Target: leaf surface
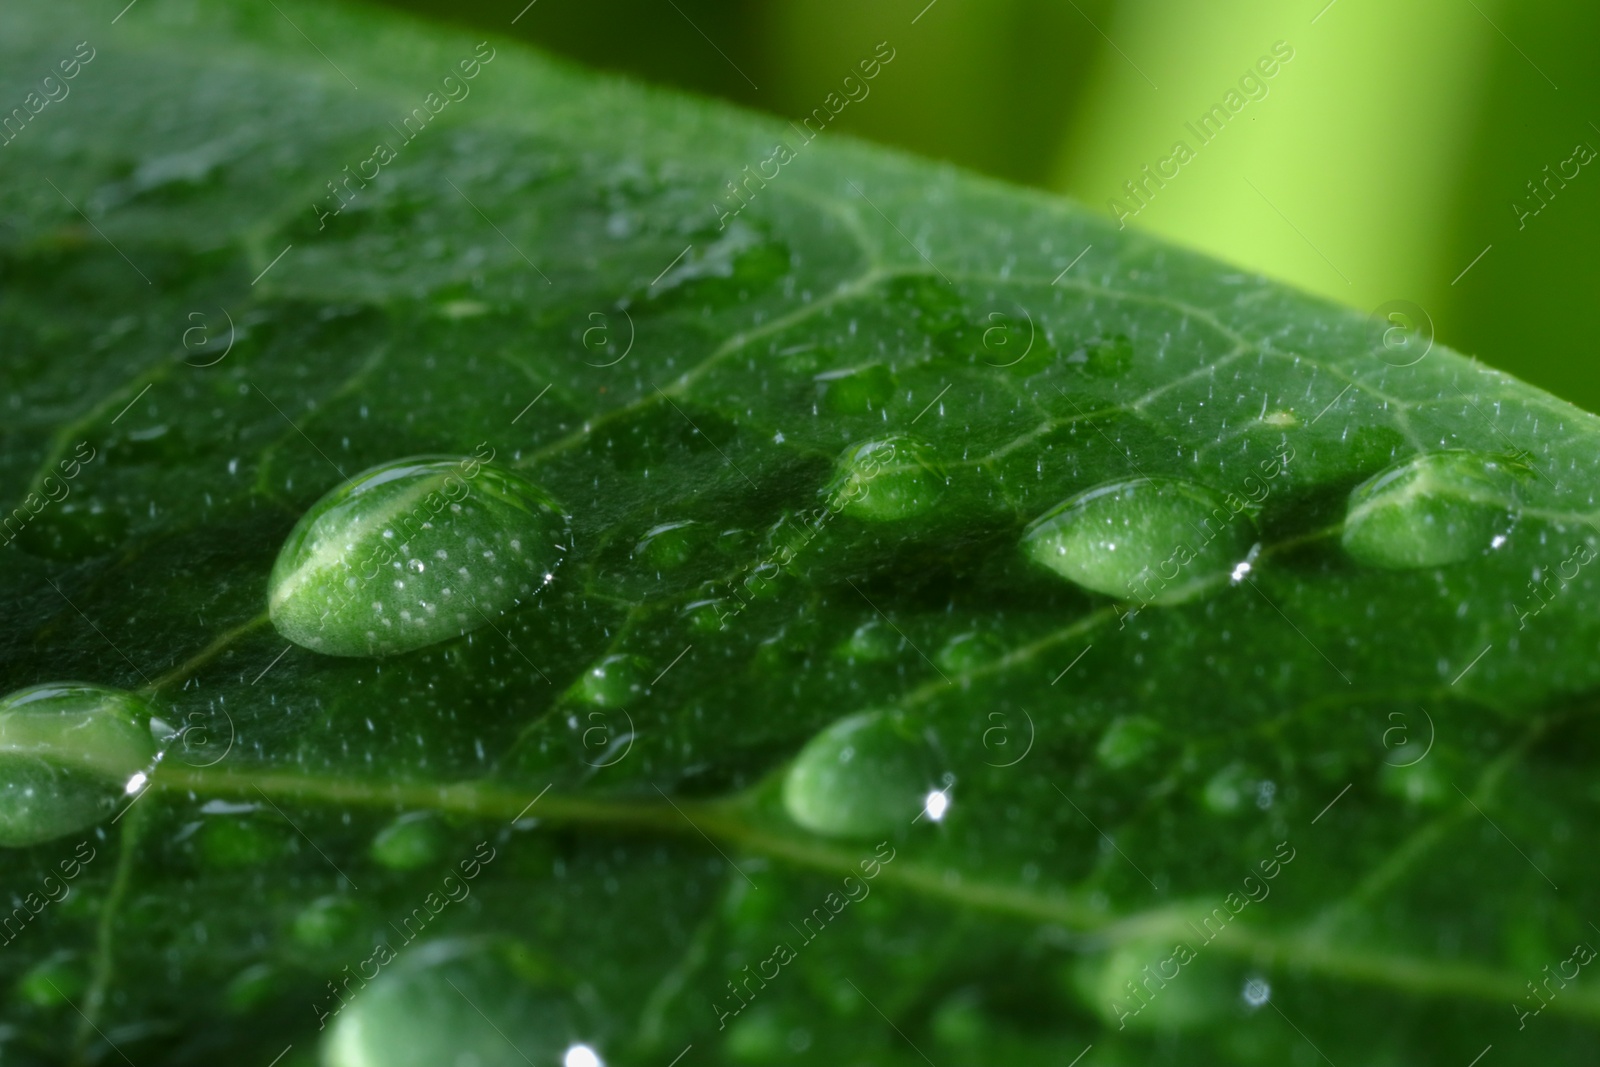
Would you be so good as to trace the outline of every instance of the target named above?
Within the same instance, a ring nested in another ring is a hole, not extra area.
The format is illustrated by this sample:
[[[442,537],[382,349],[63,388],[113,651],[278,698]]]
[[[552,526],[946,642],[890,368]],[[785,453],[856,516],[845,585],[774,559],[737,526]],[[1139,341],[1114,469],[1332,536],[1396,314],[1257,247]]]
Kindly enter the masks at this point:
[[[1108,225],[1072,205],[780,123],[574,71],[520,50],[361,11],[283,1],[281,10],[141,4],[112,25],[88,4],[27,5],[0,12],[5,100],[20,100],[87,36],[95,56],[2,150],[3,488],[14,521],[4,569],[4,688],[73,680],[138,692],[175,734],[149,780],[91,830],[6,853],[5,1049],[22,1062],[261,1062],[358,1063],[330,1037],[353,1017],[403,1043],[416,1020],[493,1062],[549,1061],[580,1040],[612,1063],[723,1062],[1063,1064],[1093,1045],[1087,1064],[1466,1063],[1490,1043],[1526,1061],[1575,1062],[1594,1047],[1600,997],[1571,977],[1576,942],[1594,942],[1594,760],[1596,419],[1439,346],[1406,367],[1366,318]],[[279,637],[266,617],[269,573],[288,534],[318,499],[369,468],[413,456],[469,457],[487,449],[571,516],[567,558],[540,594],[457,638],[390,658],[323,656]],[[1108,485],[1106,529],[1069,549],[1118,584],[1097,586],[1030,548],[1038,519]],[[797,808],[785,777],[851,715],[868,724],[837,773],[788,779],[823,795]],[[1352,490],[1407,461],[1431,466],[1362,514],[1360,539],[1344,530]],[[1112,541],[1180,584],[1163,597],[1104,563]],[[492,1017],[513,1028],[516,1057],[475,1029]]]

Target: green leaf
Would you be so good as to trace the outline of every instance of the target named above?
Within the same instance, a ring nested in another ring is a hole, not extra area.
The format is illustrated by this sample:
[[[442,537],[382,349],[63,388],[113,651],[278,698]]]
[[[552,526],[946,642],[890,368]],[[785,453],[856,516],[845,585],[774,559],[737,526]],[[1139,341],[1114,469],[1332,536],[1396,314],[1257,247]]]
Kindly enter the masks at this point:
[[[507,46],[344,8],[282,1],[269,8],[14,6],[0,14],[5,92],[27,112],[0,171],[6,536],[3,691],[78,681],[149,727],[160,761],[126,778],[120,808],[5,809],[35,844],[5,850],[0,1046],[17,1063],[438,1063],[454,1049],[483,1063],[935,1063],[1110,1064],[1468,1063],[1488,1045],[1520,1062],[1580,1062],[1593,1046],[1600,1002],[1581,970],[1593,955],[1596,726],[1595,419],[1439,347],[1401,368],[1365,318],[1108,225],[1072,205],[778,123],[580,73]],[[328,655],[267,611],[273,565],[316,503],[381,466],[421,456],[483,466],[472,510],[408,511],[392,498],[338,530],[363,572],[317,571],[317,596],[430,552],[505,550],[520,524],[559,543],[563,564],[535,582],[498,555],[478,575],[508,582],[420,646]],[[80,739],[30,721],[28,766],[122,782],[148,750],[122,731]],[[48,72],[71,91],[33,112],[26,96]],[[889,49],[915,48],[911,11]],[[386,529],[398,544],[365,576]]]

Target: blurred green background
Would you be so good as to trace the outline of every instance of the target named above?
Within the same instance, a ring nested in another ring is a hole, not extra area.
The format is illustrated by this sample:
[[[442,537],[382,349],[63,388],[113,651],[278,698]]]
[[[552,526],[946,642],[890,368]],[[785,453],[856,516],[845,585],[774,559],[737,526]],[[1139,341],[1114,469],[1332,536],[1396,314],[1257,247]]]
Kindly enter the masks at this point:
[[[895,60],[830,128],[1074,197],[1111,218],[1118,199],[1136,226],[1367,311],[1394,299],[1423,307],[1441,341],[1594,410],[1600,410],[1600,372],[1591,338],[1600,265],[1600,166],[1583,163],[1600,145],[1600,5],[1590,0],[1332,0],[925,0],[534,0],[391,0],[409,11],[516,36],[590,66],[728,99],[793,120],[810,112],[881,39],[896,48]],[[1226,121],[1195,132],[1214,104]],[[1186,163],[1172,162],[1179,140],[1190,149]],[[1143,181],[1143,205],[1124,187]]]

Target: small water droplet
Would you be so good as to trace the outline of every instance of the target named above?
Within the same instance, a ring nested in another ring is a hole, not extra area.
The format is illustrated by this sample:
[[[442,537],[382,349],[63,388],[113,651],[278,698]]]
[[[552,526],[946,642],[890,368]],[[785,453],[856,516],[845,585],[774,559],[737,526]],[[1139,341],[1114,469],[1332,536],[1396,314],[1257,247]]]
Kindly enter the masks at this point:
[[[1152,719],[1141,716],[1118,717],[1109,725],[1097,744],[1095,752],[1098,759],[1109,768],[1118,770],[1137,764],[1154,751],[1162,733],[1160,725]]]
[[[835,475],[824,491],[830,507],[865,521],[881,522],[899,520],[926,512],[935,505],[944,492],[945,477],[933,457],[933,448],[904,435],[892,435],[882,439],[852,446],[843,453],[837,462]]]
[[[1177,604],[1194,597],[1233,571],[1254,540],[1255,529],[1243,499],[1233,494],[1225,496],[1197,483],[1168,478],[1141,478],[1098,486],[1065,501],[1035,520],[1024,532],[1021,544],[1032,559],[1089,590],[1144,603]]]
[[[1207,781],[1202,792],[1203,803],[1208,810],[1220,814],[1233,814],[1242,811],[1248,799],[1254,799],[1259,796],[1259,784],[1246,766],[1240,763],[1232,763],[1220,770]]]
[[[292,921],[290,929],[295,942],[304,948],[323,953],[336,948],[356,935],[362,910],[356,901],[345,895],[327,895],[314,900],[299,911]]]
[[[977,669],[994,660],[1004,653],[1005,649],[1001,641],[992,634],[983,632],[968,632],[954,636],[941,647],[935,658],[940,667],[946,671],[964,673]]]
[[[1066,363],[1093,377],[1113,377],[1124,373],[1132,366],[1134,354],[1133,343],[1125,334],[1113,333],[1087,339],[1065,357]]]
[[[17,992],[23,1000],[37,1008],[52,1009],[65,1007],[82,995],[87,982],[81,957],[65,951],[59,951],[51,954],[28,970],[16,983]]]
[[[419,457],[373,467],[317,501],[294,527],[278,556],[268,585],[272,623],[285,638],[315,651],[342,656],[382,656],[413,650],[475,630],[540,591],[560,562],[568,539],[564,513],[541,488],[519,475],[467,458]]]
[[[827,407],[839,415],[862,415],[882,411],[893,399],[897,390],[897,380],[888,368],[880,364],[872,364],[864,367],[830,371],[815,375],[814,379],[822,391]]]
[[[852,661],[881,662],[893,659],[898,653],[902,645],[902,637],[877,619],[871,619],[855,629],[850,637],[836,647],[835,654]]]
[[[603,658],[584,672],[569,691],[574,698],[585,703],[606,707],[618,707],[624,705],[643,688],[643,665],[637,657],[623,654],[613,654]]]
[[[1269,1001],[1271,993],[1270,985],[1264,980],[1259,978],[1250,978],[1245,983],[1241,994],[1246,1003],[1253,1009],[1261,1007]]]
[[[288,846],[284,833],[289,831],[284,827],[266,825],[259,819],[246,817],[208,820],[197,836],[197,848],[202,860],[207,866],[227,870],[243,869],[265,865],[279,858]]]
[[[1345,550],[1361,563],[1386,569],[1406,569],[1441,566],[1470,559],[1498,547],[1513,524],[1518,506],[1514,473],[1506,461],[1475,452],[1453,450],[1412,456],[1357,486],[1350,495],[1342,539]]]
[[[444,831],[434,816],[425,812],[413,812],[401,816],[388,824],[374,837],[369,853],[376,862],[393,870],[410,870],[438,862],[444,850]]]
[[[677,567],[688,561],[702,540],[703,525],[692,521],[680,521],[657,525],[646,532],[634,548],[634,555],[653,568],[668,569]]]
[[[908,719],[894,712],[875,711],[856,714],[836,722],[808,741],[786,774],[783,790],[784,806],[795,822],[809,830],[829,836],[860,837],[909,828],[919,811],[926,810],[933,778],[931,753]]]
[[[130,791],[137,792],[156,758],[156,746],[149,729],[150,706],[134,694],[111,688],[80,683],[59,683],[22,688],[0,700],[0,846],[21,847],[47,841],[87,828],[112,815]]]

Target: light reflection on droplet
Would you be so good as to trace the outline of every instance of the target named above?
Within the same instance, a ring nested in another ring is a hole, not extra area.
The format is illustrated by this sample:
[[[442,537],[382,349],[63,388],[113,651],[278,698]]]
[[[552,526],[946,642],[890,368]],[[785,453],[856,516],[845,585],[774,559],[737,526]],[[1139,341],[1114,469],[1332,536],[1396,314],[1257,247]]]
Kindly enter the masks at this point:
[[[578,1044],[572,1046],[565,1051],[563,1062],[563,1067],[604,1067],[603,1062],[593,1049],[586,1045]]]
[[[936,822],[941,821],[948,809],[950,803],[948,795],[942,791],[935,791],[929,793],[925,799],[924,812],[930,820]]]
[[[129,778],[124,788],[125,794],[130,795],[138,792],[145,784],[147,780],[147,776],[142,772],[137,772]]]

